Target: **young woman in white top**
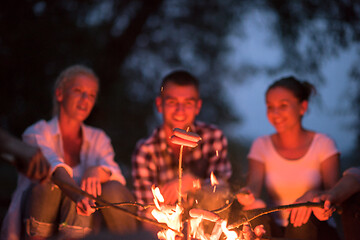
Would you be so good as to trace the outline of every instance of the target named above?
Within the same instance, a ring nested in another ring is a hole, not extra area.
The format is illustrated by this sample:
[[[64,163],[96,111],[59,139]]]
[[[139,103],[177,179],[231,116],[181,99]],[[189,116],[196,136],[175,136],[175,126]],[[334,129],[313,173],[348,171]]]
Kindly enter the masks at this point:
[[[59,76],[55,84],[54,103],[54,117],[49,121],[41,120],[25,130],[23,137],[24,141],[40,148],[51,166],[48,180],[43,184],[33,183],[23,175],[19,176],[18,184],[2,228],[1,239],[10,239],[14,240],[23,238],[21,232],[25,233],[27,239],[44,239],[56,236],[62,239],[82,238],[86,235],[91,233],[93,228],[94,204],[93,200],[78,193],[54,184],[51,180],[57,180],[72,185],[75,189],[80,189],[96,197],[100,196],[108,202],[121,202],[134,200],[130,192],[125,186],[125,180],[118,165],[114,160],[114,151],[109,137],[100,129],[88,126],[83,123],[92,111],[98,94],[99,80],[92,70],[84,66],[76,65],[64,70]],[[115,233],[126,233],[136,230],[136,221],[121,211],[111,208],[105,208],[101,211],[108,230]],[[24,213],[20,210],[24,208]]]
[[[247,184],[242,190],[250,195],[239,194],[238,199],[240,203],[247,205],[250,209],[254,199],[260,198],[263,184],[265,185],[269,198],[268,205],[272,206],[311,201],[316,190],[329,189],[335,185],[339,177],[339,153],[333,140],[324,134],[305,129],[302,124],[303,115],[307,112],[309,98],[315,91],[314,86],[306,81],[300,81],[291,76],[275,81],[266,91],[267,118],[276,130],[273,134],[260,137],[254,141],[248,155],[249,165]],[[321,222],[311,215],[311,208],[302,208],[289,211],[282,211],[277,214],[274,226],[279,226],[272,229],[272,236],[301,239],[321,239],[322,234],[325,222]]]

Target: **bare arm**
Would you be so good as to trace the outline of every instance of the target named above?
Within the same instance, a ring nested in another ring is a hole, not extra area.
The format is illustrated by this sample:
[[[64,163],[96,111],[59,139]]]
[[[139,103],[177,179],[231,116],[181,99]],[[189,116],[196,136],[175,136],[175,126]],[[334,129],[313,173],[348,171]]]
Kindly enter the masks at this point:
[[[345,201],[346,200],[354,194],[358,192],[360,192],[360,184],[359,180],[355,177],[349,174],[342,177],[336,185],[328,191],[328,197],[325,199],[321,199],[324,200],[328,200],[331,205],[338,205]]]
[[[331,188],[336,184],[339,179],[340,175],[339,158],[339,154],[335,154],[322,162],[320,168],[322,178],[325,190],[327,190]]]
[[[90,203],[93,203],[88,198],[78,193],[76,193],[72,191],[67,188],[63,188],[60,184],[60,188],[64,193],[67,196],[76,203],[76,207],[77,211],[79,214],[88,216],[92,214],[95,210],[91,208]],[[54,172],[52,176],[53,181],[54,180],[58,180],[62,182],[66,183],[74,187],[75,188],[79,188],[79,187],[74,180],[63,167],[58,167]]]
[[[251,159],[249,159],[249,169],[247,179],[247,186],[252,193],[253,193],[255,198],[259,198],[261,193],[262,188],[265,174],[265,168],[264,164],[258,161]]]
[[[31,146],[14,137],[1,129],[0,130],[0,151],[2,159],[3,159],[12,164],[22,173],[29,178],[35,180],[44,180],[48,175],[49,170],[50,166],[48,162],[43,155],[39,148]]]
[[[320,200],[325,201],[324,205],[324,209],[318,208],[314,208],[313,211],[315,215],[319,220],[323,221],[328,219],[332,214],[335,210],[334,206],[340,205],[354,194],[360,191],[360,182],[358,178],[350,174],[346,174],[337,183],[334,187],[324,193],[321,194],[314,199],[315,202]]]
[[[263,183],[264,180],[265,170],[264,164],[258,161],[251,159],[249,159],[249,167],[247,179],[247,184],[245,187],[241,188],[239,193],[236,196],[239,203],[244,206],[244,210],[248,210],[249,209],[265,207],[266,206],[264,202],[260,199],[258,198],[260,197]]]

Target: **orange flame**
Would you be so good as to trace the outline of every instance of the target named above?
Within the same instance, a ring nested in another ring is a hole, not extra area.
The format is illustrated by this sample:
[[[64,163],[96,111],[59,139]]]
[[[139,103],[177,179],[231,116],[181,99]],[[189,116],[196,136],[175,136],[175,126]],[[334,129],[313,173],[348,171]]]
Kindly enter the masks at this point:
[[[216,185],[220,184],[219,183],[213,172],[211,172],[210,178],[211,184],[212,186]]]
[[[211,184],[214,188],[213,191],[214,193],[216,189],[216,185],[220,184],[219,183],[213,172],[211,172],[210,179]]]
[[[172,229],[179,231],[179,233],[182,227],[181,216],[183,212],[183,208],[178,205],[174,206],[163,205],[164,201],[164,199],[158,187],[152,186],[152,192],[154,196],[154,201],[156,208],[154,208],[151,212],[152,215],[158,222],[167,224],[167,225],[170,229],[165,230],[159,231],[157,235],[159,239],[174,240],[176,239],[176,234],[175,232],[171,230]]]
[[[221,224],[222,231],[223,231],[225,235],[227,240],[234,240],[239,239],[237,233],[235,231],[231,231],[226,228],[227,224],[227,222],[225,219]]]

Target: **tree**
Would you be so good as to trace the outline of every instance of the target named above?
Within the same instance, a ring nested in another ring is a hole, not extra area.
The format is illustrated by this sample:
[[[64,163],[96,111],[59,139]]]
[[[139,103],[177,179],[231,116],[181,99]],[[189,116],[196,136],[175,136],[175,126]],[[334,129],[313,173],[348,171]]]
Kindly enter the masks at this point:
[[[320,62],[353,44],[358,44],[360,35],[359,16],[360,4],[356,1],[338,0],[322,1],[304,0],[300,1],[266,0],[239,1],[229,0],[192,1],[180,0],[135,0],[131,1],[97,0],[85,1],[71,0],[63,1],[37,0],[17,1],[9,0],[2,3],[0,10],[0,49],[1,109],[0,120],[1,126],[18,135],[28,126],[41,118],[50,118],[52,89],[53,81],[61,70],[74,63],[82,63],[92,67],[101,79],[101,91],[98,103],[88,122],[104,129],[112,139],[117,155],[117,161],[129,166],[131,153],[137,140],[145,136],[156,123],[157,118],[154,109],[153,100],[158,90],[161,77],[174,68],[184,68],[192,72],[202,80],[202,91],[205,104],[200,118],[221,125],[225,125],[241,120],[231,112],[231,104],[225,98],[221,82],[236,79],[236,81],[246,80],[246,74],[254,74],[260,71],[266,72],[271,76],[287,69],[299,75],[310,75],[319,81],[324,79],[319,72]],[[269,67],[246,63],[242,66],[231,66],[226,56],[232,50],[228,44],[228,36],[236,28],[242,28],[241,24],[245,16],[255,10],[267,16],[268,24],[276,39],[276,43],[283,48],[283,61],[276,66]],[[359,67],[354,65],[353,76],[359,76]]]

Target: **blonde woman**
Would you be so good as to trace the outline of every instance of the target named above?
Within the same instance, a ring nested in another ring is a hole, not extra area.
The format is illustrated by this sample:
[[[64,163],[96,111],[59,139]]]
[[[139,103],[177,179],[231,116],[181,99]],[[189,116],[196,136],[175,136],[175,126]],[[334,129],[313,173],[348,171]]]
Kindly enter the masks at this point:
[[[96,197],[100,196],[110,202],[119,202],[133,200],[132,196],[125,186],[125,180],[117,164],[114,160],[114,152],[109,138],[102,130],[85,125],[83,122],[90,114],[96,101],[99,88],[99,80],[92,70],[84,66],[76,65],[64,70],[59,76],[55,84],[54,103],[54,117],[49,121],[42,120],[29,127],[23,134],[24,141],[28,143],[39,147],[51,165],[50,175],[52,179],[67,183]],[[25,218],[25,224],[24,229],[27,239],[45,239],[57,235],[66,238],[81,238],[92,232],[92,225],[94,213],[94,201],[82,195],[66,189],[61,189],[50,180],[44,184],[31,183],[24,176],[20,176],[17,188],[12,200],[3,228],[3,239],[19,239],[22,219],[19,209],[21,205],[26,209],[23,214]],[[127,233],[136,229],[136,221],[120,211],[109,208],[101,210],[107,227],[110,232],[121,233]]]

